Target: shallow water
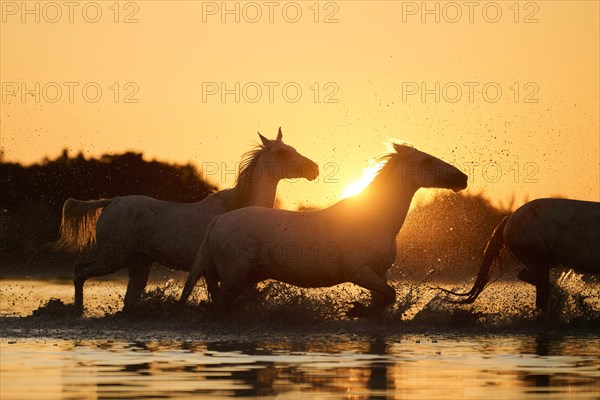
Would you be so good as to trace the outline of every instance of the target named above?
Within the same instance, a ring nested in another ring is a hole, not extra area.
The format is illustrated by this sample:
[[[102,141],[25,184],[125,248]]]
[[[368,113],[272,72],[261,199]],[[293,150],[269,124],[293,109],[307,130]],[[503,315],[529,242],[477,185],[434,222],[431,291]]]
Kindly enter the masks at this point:
[[[322,292],[301,292],[281,286],[268,287],[253,298],[254,303],[228,319],[208,321],[202,307],[191,307],[180,317],[166,317],[153,302],[149,308],[156,313],[140,318],[118,315],[124,289],[124,282],[93,282],[86,286],[86,318],[80,318],[64,315],[39,306],[51,296],[70,303],[73,289],[69,282],[4,281],[0,282],[0,355],[0,398],[52,399],[57,398],[210,398],[239,396],[293,398],[406,398],[540,399],[567,398],[598,399],[600,395],[600,327],[588,319],[543,319],[530,308],[534,296],[527,286],[498,282],[480,302],[466,308],[443,305],[422,287],[398,283],[399,300],[393,311],[372,320],[347,320],[340,311],[331,311],[364,294],[348,286]],[[582,302],[576,295],[561,292],[556,301],[562,309],[571,310]],[[582,312],[594,322],[599,314],[597,299],[592,296]],[[159,300],[173,287],[176,293],[179,287],[170,283],[157,292]],[[571,278],[562,287],[580,289],[580,281]],[[512,289],[501,305],[497,297],[506,292],[507,284]],[[338,303],[343,295],[351,298]]]
[[[103,340],[82,341],[52,339],[2,340],[0,347],[2,354],[0,373],[2,377],[1,399],[22,398],[172,398],[250,396],[326,398],[517,398],[584,398],[597,399],[600,392],[600,339],[587,337],[479,336],[460,337],[445,337],[417,335],[367,338],[342,335],[337,337],[313,337],[312,342],[278,341],[256,342],[134,342]]]

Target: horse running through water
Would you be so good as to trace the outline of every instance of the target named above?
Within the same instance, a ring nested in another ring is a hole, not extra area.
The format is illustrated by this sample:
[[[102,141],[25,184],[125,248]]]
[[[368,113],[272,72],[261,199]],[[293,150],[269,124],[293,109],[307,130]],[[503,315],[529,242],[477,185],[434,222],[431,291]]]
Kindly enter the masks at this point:
[[[69,251],[81,251],[95,243],[99,250],[97,259],[76,265],[74,277],[75,293],[75,305],[77,312],[83,313],[83,286],[86,279],[113,273],[123,268],[128,268],[129,280],[124,302],[125,311],[137,303],[146,286],[152,262],[186,272],[192,264],[209,222],[216,215],[239,208],[253,205],[271,208],[274,204],[278,182],[282,179],[303,178],[314,180],[318,175],[318,165],[283,142],[280,128],[276,140],[270,140],[259,134],[262,144],[246,154],[241,161],[235,187],[215,193],[197,203],[178,203],[163,201],[145,196],[135,195],[92,201],[67,200],[63,207],[60,237],[55,247]]]
[[[210,296],[217,303],[231,304],[245,287],[266,279],[274,279],[302,287],[326,287],[350,281],[369,290],[373,298],[369,307],[356,302],[347,314],[352,317],[366,316],[368,312],[378,312],[395,301],[395,290],[387,284],[387,272],[396,256],[396,237],[405,220],[413,196],[420,187],[450,188],[457,192],[467,186],[467,176],[454,167],[432,156],[406,145],[394,144],[394,151],[381,159],[383,165],[374,180],[357,196],[347,198],[326,209],[309,212],[297,212],[250,207],[220,215],[212,220],[189,275],[179,302],[179,308],[185,304],[199,278],[205,275]]]
[[[534,200],[522,206],[511,215],[503,219],[495,229],[484,251],[484,258],[473,287],[468,292],[462,293],[441,289],[451,295],[467,297],[454,303],[473,303],[488,283],[492,264],[498,258],[502,248],[506,248],[514,258],[525,267],[518,275],[521,280],[536,286],[536,307],[544,311],[548,309],[550,286],[549,273],[550,269],[559,266],[569,267],[578,272],[600,274],[600,203],[565,199],[548,199]]]

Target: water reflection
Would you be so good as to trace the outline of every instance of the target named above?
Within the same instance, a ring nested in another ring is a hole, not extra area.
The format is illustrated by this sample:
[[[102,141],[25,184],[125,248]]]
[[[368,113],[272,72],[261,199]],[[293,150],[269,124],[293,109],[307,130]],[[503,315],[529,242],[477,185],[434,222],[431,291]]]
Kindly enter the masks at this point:
[[[392,396],[388,396],[388,390],[393,392],[393,379],[388,379],[388,363],[383,361],[373,361],[369,367],[370,375],[367,383],[367,387],[370,393],[369,398],[372,399],[386,399],[394,397]],[[382,338],[377,337],[370,341],[369,352],[371,354],[379,355],[383,356],[388,354],[388,347]]]
[[[396,398],[499,398],[559,398],[566,395],[584,398],[596,398],[600,390],[600,339],[596,337],[501,336],[487,337],[429,337],[423,336],[361,337],[315,336],[307,340],[230,342],[156,341],[143,342],[46,340],[42,341],[10,341],[3,339],[1,343],[1,398],[126,398],[131,399],[157,397],[165,398],[262,397],[286,397],[381,399]]]
[[[551,386],[551,374],[544,374],[534,373],[532,374],[525,374],[523,378],[526,385],[538,387],[542,388],[546,388]],[[542,357],[547,357],[552,344],[552,340],[545,335],[535,337],[535,347],[536,349],[535,354]]]
[[[527,369],[519,372],[518,376],[522,380],[525,392],[550,395],[558,391],[595,394],[597,396],[600,391],[600,369],[597,357],[592,356],[598,353],[598,347],[599,343],[597,338],[566,338],[544,334],[528,340],[521,349],[524,353],[532,353],[531,362]],[[571,370],[563,368],[565,364],[580,372],[574,375]]]

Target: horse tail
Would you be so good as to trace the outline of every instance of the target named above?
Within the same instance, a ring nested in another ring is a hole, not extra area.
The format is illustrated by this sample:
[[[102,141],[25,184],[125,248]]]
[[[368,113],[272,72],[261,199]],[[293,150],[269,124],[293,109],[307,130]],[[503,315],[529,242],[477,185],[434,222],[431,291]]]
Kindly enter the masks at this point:
[[[100,215],[106,206],[111,203],[114,199],[104,199],[88,201],[82,201],[70,198],[65,201],[63,206],[59,238],[52,247],[57,250],[72,252],[81,252],[96,242],[96,225]]]
[[[192,292],[198,280],[208,271],[212,271],[212,259],[209,248],[210,242],[210,234],[219,216],[215,216],[208,224],[205,234],[193,263],[190,269],[189,274],[184,286],[178,305],[181,309],[184,306]]]
[[[468,292],[462,293],[441,289],[445,292],[456,296],[467,297],[466,299],[451,302],[462,304],[469,304],[475,301],[486,286],[489,281],[491,267],[493,263],[498,257],[504,245],[504,239],[503,234],[504,228],[510,216],[507,216],[498,224],[488,242],[484,251],[484,255],[482,263],[473,286]]]

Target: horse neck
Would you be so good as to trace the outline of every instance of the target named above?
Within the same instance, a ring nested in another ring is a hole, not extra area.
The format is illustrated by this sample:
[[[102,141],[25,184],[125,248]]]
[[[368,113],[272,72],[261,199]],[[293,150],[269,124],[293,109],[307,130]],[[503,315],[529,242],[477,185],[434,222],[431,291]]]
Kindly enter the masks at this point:
[[[364,202],[364,213],[375,222],[375,226],[382,227],[395,236],[401,228],[408,213],[412,199],[419,188],[409,184],[397,185],[391,183],[380,185],[374,185],[365,189],[366,190]]]
[[[258,206],[272,208],[275,202],[277,187],[279,180],[259,165],[258,164],[256,173],[247,174],[232,190],[234,191],[233,196],[234,201],[233,208],[240,208],[250,206]]]

